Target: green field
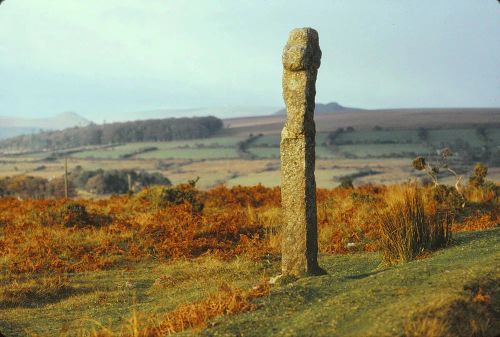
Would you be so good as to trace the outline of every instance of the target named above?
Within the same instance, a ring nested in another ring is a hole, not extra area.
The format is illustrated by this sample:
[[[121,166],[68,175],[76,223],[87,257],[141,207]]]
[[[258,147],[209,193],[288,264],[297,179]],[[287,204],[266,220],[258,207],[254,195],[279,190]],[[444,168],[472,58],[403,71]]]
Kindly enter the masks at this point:
[[[235,185],[250,186],[260,184],[270,187],[279,186],[280,184],[280,175],[279,171],[267,171],[263,172],[253,173],[248,175],[235,177],[227,181],[226,184],[228,186],[237,186]]]
[[[352,132],[343,132],[336,136],[335,143],[340,145],[353,144],[371,144],[380,143],[417,144],[428,143],[438,148],[454,143],[459,139],[468,143],[473,147],[479,147],[489,143],[498,145],[500,142],[500,129],[494,128],[486,129],[485,132],[487,139],[480,135],[476,128],[459,128],[455,129],[431,129],[427,130],[427,136],[425,140],[419,137],[419,130],[356,130]]]
[[[261,136],[258,138],[253,142],[252,141],[252,146],[259,147],[267,146],[272,147],[279,147],[280,143],[280,138],[282,136],[278,133],[274,134],[269,134]],[[316,142],[317,146],[318,146],[324,143],[329,133],[323,132],[318,132],[316,135]]]
[[[253,142],[252,141],[252,146],[261,147],[263,146],[278,147],[280,146],[280,134],[270,134],[268,135],[264,135],[258,138]]]
[[[316,157],[322,159],[334,159],[339,158],[340,154],[338,152],[336,153],[330,148],[329,148],[325,146],[316,146]]]
[[[225,159],[238,158],[239,156],[235,148],[225,148],[222,147],[218,148],[174,148],[148,152],[134,156],[134,158],[143,159],[183,159],[202,160],[221,159]]]
[[[491,140],[492,143],[498,145],[496,146],[500,146],[500,128],[496,128],[494,129],[488,129],[486,135],[487,133],[487,137]]]
[[[72,157],[77,158],[114,159],[118,159],[125,155],[130,155],[143,148],[150,147],[155,147],[159,150],[137,155],[136,158],[181,159],[197,159],[231,158],[238,157],[235,154],[236,144],[246,138],[239,136],[231,137],[218,137],[203,139],[181,141],[157,142],[131,143],[110,148],[88,151],[79,152],[72,155]],[[206,153],[206,157],[204,158],[203,153]],[[213,154],[210,152],[218,152]]]
[[[472,303],[473,290],[482,287],[491,291],[491,302],[498,308],[500,297],[500,264],[499,229],[459,235],[453,247],[436,252],[432,257],[389,268],[381,268],[379,254],[359,254],[336,256],[323,256],[320,262],[330,275],[319,277],[307,278],[274,290],[269,298],[260,301],[262,308],[256,311],[216,320],[213,327],[199,332],[199,336],[263,336],[268,335],[289,336],[401,336],[406,327],[415,321],[416,317],[426,317],[426,313],[431,310],[441,311],[441,317],[448,315],[456,317],[452,324],[475,325],[468,321],[460,322],[463,313],[445,312],[446,308],[468,300]],[[498,322],[491,322],[496,326],[479,334],[483,336],[494,336],[500,327]],[[486,316],[481,323],[481,314],[468,313],[468,319],[484,324]],[[448,327],[452,331],[460,328],[455,326]],[[423,331],[428,332],[429,327],[420,327]],[[416,332],[418,336],[430,336]],[[456,335],[452,332],[448,336]]]
[[[270,187],[279,186],[280,184],[280,174],[279,170],[275,170],[271,171],[267,171],[249,174],[240,176],[230,179],[226,183],[227,186],[233,186],[237,185],[248,186],[259,184]],[[338,178],[344,176],[357,173],[358,169],[319,169],[315,171],[315,175],[317,186],[321,186],[323,188],[332,188],[339,185]]]
[[[280,157],[280,148],[278,147],[250,147],[249,152],[258,158],[270,158],[279,159]]]
[[[338,134],[333,142],[338,145],[334,148],[325,146],[329,132],[319,132],[316,137],[316,149],[317,157],[323,159],[335,159],[341,157],[373,158],[378,157],[410,157],[414,154],[426,155],[446,146],[453,148],[455,144],[462,144],[467,143],[472,147],[481,147],[487,144],[494,147],[500,145],[500,129],[486,129],[485,133],[486,137],[482,136],[476,128],[462,128],[460,129],[442,129],[428,130],[424,141],[417,129],[409,130],[357,130],[350,132],[345,132]],[[70,156],[75,158],[118,159],[128,155],[137,159],[184,159],[197,160],[230,159],[239,157],[237,149],[238,144],[248,138],[241,135],[227,136],[183,141],[132,143],[104,149],[92,150],[74,153]],[[248,150],[256,159],[275,159],[279,158],[280,133],[261,135],[250,144]],[[156,147],[157,150],[143,153],[135,154],[138,150],[146,147]],[[36,158],[37,154],[29,156]],[[46,153],[38,156],[46,156]]]
[[[361,144],[366,143],[386,142],[407,143],[419,143],[418,132],[417,130],[393,130],[389,131],[381,130],[382,131],[360,130],[362,131],[347,132],[341,133],[336,137],[335,142],[339,144],[345,144],[346,142],[359,143]]]
[[[125,155],[132,153],[138,149],[147,146],[144,144],[139,144],[142,146],[134,146],[137,144],[128,144],[124,145],[105,149],[90,150],[88,151],[78,152],[71,155],[72,158],[83,158],[106,159],[118,159]]]
[[[410,153],[414,153],[418,155],[427,155],[432,152],[432,149],[420,144],[365,144],[363,145],[343,145],[337,146],[338,151],[343,154],[347,156],[352,155],[362,158],[369,157],[380,157],[401,156],[407,154],[406,157],[413,157],[413,155],[409,155]]]
[[[463,140],[470,144],[473,147],[479,147],[488,143],[483,138],[479,136],[476,129],[442,129],[438,130],[431,130],[429,133],[429,142],[438,146],[444,147],[446,143],[453,143],[457,141],[457,139]],[[497,139],[500,130],[496,129],[489,129],[487,132],[488,139],[490,136]]]

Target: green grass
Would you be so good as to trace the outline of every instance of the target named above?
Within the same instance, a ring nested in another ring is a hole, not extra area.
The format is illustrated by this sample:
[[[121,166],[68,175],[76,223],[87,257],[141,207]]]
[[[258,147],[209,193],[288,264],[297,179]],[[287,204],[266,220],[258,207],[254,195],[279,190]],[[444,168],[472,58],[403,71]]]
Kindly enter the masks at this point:
[[[234,186],[238,185],[247,186],[253,186],[259,184],[269,187],[280,186],[280,170],[273,170],[271,171],[267,171],[248,174],[229,179],[225,184],[228,186]],[[325,188],[332,188],[338,186],[339,182],[335,178],[351,174],[357,173],[358,169],[319,169],[315,171],[316,185]]]
[[[125,319],[129,318],[134,310],[152,316],[172,310],[179,304],[195,302],[218,290],[219,285],[225,282],[244,289],[251,287],[265,276],[276,272],[273,268],[262,263],[257,264],[247,259],[236,259],[228,263],[208,257],[190,261],[181,261],[173,263],[138,263],[126,268],[68,275],[70,288],[37,303],[25,302],[15,306],[5,301],[5,292],[9,287],[6,275],[0,277],[0,331],[7,336],[26,336],[26,331],[55,337],[62,328],[95,327],[98,321],[108,327],[110,320],[116,328]],[[164,275],[164,281],[154,283]]]
[[[352,169],[344,168],[346,169],[338,168],[336,169],[328,169],[316,170],[315,173],[316,182],[317,186],[324,188],[333,188],[339,185],[338,178],[343,176],[352,175],[360,171],[357,169]]]
[[[124,146],[119,146],[111,148],[99,150],[94,150],[79,152],[72,154],[71,157],[80,159],[84,158],[107,159],[119,159],[122,155],[127,155],[135,151],[132,146],[126,145],[122,145]],[[141,146],[144,147],[145,145]]]
[[[262,141],[260,137],[255,143],[252,143],[248,151],[253,154],[260,159],[279,159],[280,154],[279,141],[279,137],[273,137],[276,135],[266,135]],[[322,159],[332,159],[337,158],[340,156],[336,154],[328,147],[321,145],[325,142],[326,134],[322,134],[318,134],[316,138],[316,157]],[[273,144],[268,147],[266,146],[261,146],[264,144]],[[272,142],[273,138],[276,142]]]
[[[279,147],[280,145],[280,134],[270,134],[268,135],[264,135],[256,139],[256,140],[250,145],[259,147],[265,145],[263,146]]]
[[[207,146],[218,147],[233,147],[237,145],[237,143],[245,139],[245,137],[241,136],[226,136],[224,137],[217,137],[200,139],[180,141],[176,141],[156,143],[160,149],[171,148],[186,147],[184,146],[193,147]],[[150,145],[154,146],[155,142]]]
[[[478,147],[486,144],[484,140],[478,134],[475,128],[466,128],[462,129],[437,129],[428,131],[428,142],[431,146],[424,144],[418,135],[418,130],[358,130],[342,133],[338,136],[336,141],[341,144],[344,144],[337,147],[338,151],[335,152],[325,146],[321,146],[326,140],[328,133],[323,132],[316,135],[316,152],[318,158],[327,159],[333,159],[338,158],[342,154],[346,156],[353,155],[361,158],[372,157],[388,157],[392,155],[399,156],[404,155],[411,157],[410,153],[415,153],[421,155],[427,155],[434,150],[431,147],[440,148],[444,147],[448,144],[453,144],[458,138],[466,141],[473,147]],[[279,134],[273,134],[269,135],[264,135],[251,144],[249,151],[254,154],[257,158],[279,158]],[[500,130],[493,128],[485,130],[491,144],[500,144]],[[389,141],[397,143],[391,144],[384,143]],[[349,142],[353,144],[345,144]]]
[[[335,154],[331,149],[325,146],[316,146],[316,150],[315,148],[316,153],[316,157],[322,159],[332,159],[339,158],[339,154]]]
[[[500,229],[496,229],[458,235],[454,246],[434,253],[431,257],[386,269],[379,269],[380,257],[377,253],[333,256],[322,256],[321,265],[328,271],[329,275],[302,279],[294,283],[275,289],[270,297],[261,301],[262,308],[257,311],[219,319],[214,323],[214,327],[198,333],[203,336],[264,336],[268,335],[287,336],[401,336],[404,323],[413,315],[430,303],[463,294],[464,286],[486,275],[493,278],[496,282],[500,281]],[[499,300],[497,294],[495,300]]]
[[[262,159],[279,159],[280,155],[280,151],[279,147],[250,147],[249,152],[256,156],[257,158]],[[319,144],[316,148],[316,157],[322,159],[334,159],[339,157],[339,155],[336,155],[333,151],[328,148],[324,146],[319,146]]]
[[[259,184],[269,187],[274,187],[280,185],[280,171],[266,171],[264,172],[253,173],[248,175],[236,177],[228,180],[225,184],[228,186],[235,186],[239,185],[246,186],[251,186]]]
[[[257,158],[262,159],[266,159],[270,158],[279,159],[280,157],[280,148],[278,147],[250,147],[249,152],[257,157]]]
[[[374,130],[356,130],[353,132],[347,132],[339,134],[336,139],[340,144],[345,142],[362,143],[367,143],[382,142],[393,141],[399,143],[420,143],[417,130],[389,130],[391,131],[382,130],[378,131]]]
[[[237,157],[235,149],[238,142],[242,141],[245,137],[238,136],[218,137],[182,141],[156,142],[130,143],[106,149],[79,152],[72,155],[72,157],[79,158],[112,159],[118,159],[123,155],[131,154],[142,148],[149,147],[157,147],[158,150],[135,156],[135,158],[176,159],[208,159],[231,158]],[[205,157],[203,153],[207,154]]]
[[[441,148],[450,143],[452,148],[457,139],[465,140],[473,147],[479,147],[487,144],[484,139],[479,136],[476,128],[437,129],[428,131],[428,142],[430,146],[426,146],[418,136],[418,130],[414,129],[402,130],[357,130],[338,135],[337,140],[340,144],[339,150],[346,155],[354,155],[362,158],[370,156],[374,157],[399,155],[410,152],[426,155],[432,151],[431,147]],[[182,141],[131,143],[111,148],[78,152],[70,155],[75,158],[118,159],[122,156],[133,153],[143,147],[158,147],[157,151],[148,152],[134,156],[133,158],[144,159],[189,159],[196,160],[229,159],[238,157],[236,150],[238,143],[245,140],[247,136],[238,135],[222,136],[217,137]],[[279,158],[280,133],[259,136],[250,146],[249,151],[260,159],[266,159]],[[327,159],[334,159],[339,157],[339,153],[335,153],[328,148],[320,145],[325,143],[329,132],[318,132],[316,136],[316,150],[318,158]],[[491,128],[486,130],[489,144],[497,147],[500,143],[500,128]],[[39,153],[26,156],[32,159],[42,158],[49,155],[49,153]],[[396,144],[383,144],[388,141],[394,141]]]
[[[487,130],[487,135],[490,140],[495,144],[498,146],[500,145],[500,128],[493,128]]]
[[[420,145],[423,141],[419,138],[417,129],[408,129],[406,130],[356,130],[353,132],[347,132],[339,134],[335,140],[340,144],[344,144],[349,141],[355,144],[383,143],[389,141],[401,144],[411,143]],[[452,129],[432,129],[428,130],[428,137],[427,141],[438,148],[443,146],[447,143],[454,143],[458,138],[468,142],[471,146],[476,147],[482,146],[486,144],[485,140],[479,136],[475,128],[454,128]],[[487,136],[492,143],[499,144],[500,138],[500,130],[497,128],[490,128],[486,130]]]
[[[484,140],[479,137],[475,129],[466,128],[468,129],[443,129],[429,130],[428,141],[432,144],[438,147],[443,147],[445,143],[454,143],[457,139],[461,139],[469,143],[473,147],[478,147],[482,146],[486,144]],[[495,129],[491,129],[487,131],[488,135],[495,132],[491,132]]]
[[[361,144],[357,145],[343,145],[337,146],[338,151],[346,155],[354,155],[360,157],[375,157],[397,155],[403,155],[409,153],[414,153],[422,155],[428,155],[432,150],[427,147],[423,145],[417,144]],[[408,155],[408,157],[413,157],[412,155]]]
[[[133,158],[146,159],[186,159],[199,160],[224,159],[239,158],[236,148],[220,148],[180,148],[164,149],[155,151],[147,152],[136,156]]]
[[[329,133],[325,132],[319,132],[317,133],[316,134],[316,145],[318,146],[326,142],[327,136],[328,138]]]
[[[253,142],[252,141],[252,146],[259,147],[266,146],[275,147],[279,147],[280,143],[280,139],[281,135],[278,133],[274,134],[272,134],[264,135],[258,138]],[[316,135],[316,142],[317,146],[318,146],[325,142],[326,139],[329,133],[325,132],[318,132]]]
[[[320,264],[329,272],[326,276],[305,278],[287,285],[274,287],[270,297],[259,300],[260,310],[242,314],[217,318],[210,328],[193,332],[202,336],[266,336],[271,335],[286,336],[367,336],[397,336],[401,334],[404,323],[413,315],[430,303],[462,295],[465,285],[487,276],[498,282],[500,278],[500,228],[489,230],[459,234],[451,247],[436,252],[428,258],[389,268],[380,268],[381,256],[377,253],[361,253],[346,255],[321,255]],[[0,279],[0,331],[8,336],[24,336],[26,331],[56,335],[63,328],[70,329],[80,325],[90,327],[98,321],[107,325],[110,320],[115,328],[135,311],[152,315],[174,309],[176,305],[200,300],[224,282],[247,289],[266,276],[277,275],[279,268],[278,262],[252,261],[240,257],[228,263],[206,257],[195,260],[170,263],[137,263],[125,268],[68,275],[71,290],[37,303],[21,303],[17,306],[7,305],[2,296],[9,287],[9,279],[4,274]],[[164,282],[154,283],[164,275]],[[192,335],[192,330],[179,335]]]

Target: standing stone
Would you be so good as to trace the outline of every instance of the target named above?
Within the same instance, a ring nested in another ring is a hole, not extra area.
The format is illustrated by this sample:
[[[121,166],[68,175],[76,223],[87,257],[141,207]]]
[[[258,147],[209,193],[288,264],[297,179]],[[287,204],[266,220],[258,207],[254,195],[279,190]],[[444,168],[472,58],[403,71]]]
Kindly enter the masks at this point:
[[[314,170],[315,166],[315,128],[314,117],[317,71],[320,65],[321,55],[318,32],[311,28],[292,29],[283,52],[282,60],[284,69],[283,78],[283,94],[287,111],[287,118],[281,136],[280,150],[281,154],[281,188],[284,223],[282,245],[282,275],[291,275],[299,277],[305,275],[317,275],[327,273],[318,266],[317,258],[318,250],[317,225],[316,189]]]

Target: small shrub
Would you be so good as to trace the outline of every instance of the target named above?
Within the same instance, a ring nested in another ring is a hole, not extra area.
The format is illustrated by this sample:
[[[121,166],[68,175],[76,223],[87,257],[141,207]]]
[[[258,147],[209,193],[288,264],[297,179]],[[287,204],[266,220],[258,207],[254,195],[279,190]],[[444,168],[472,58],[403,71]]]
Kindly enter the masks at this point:
[[[190,180],[187,184],[181,184],[174,187],[155,186],[155,187],[145,190],[136,196],[136,200],[145,200],[151,203],[156,208],[160,208],[172,205],[179,205],[185,203],[191,204],[193,214],[199,214],[203,211],[204,205],[201,194],[195,187],[198,179],[194,180]]]
[[[485,182],[485,178],[487,175],[488,171],[488,167],[478,162],[475,166],[471,175],[469,178],[469,184],[475,187],[482,187]]]
[[[337,187],[339,188],[344,189],[352,189],[354,188],[353,183],[353,181],[351,177],[343,177],[339,179],[340,183],[341,184]]]
[[[434,201],[453,212],[458,211],[462,206],[464,202],[463,196],[454,188],[450,186],[440,184],[434,186],[431,190],[432,197]]]
[[[56,198],[64,198],[65,196],[65,185],[64,176],[60,176],[62,177],[55,178],[49,181],[47,187],[47,195]],[[68,181],[68,197],[75,197],[77,194],[74,184],[70,181]]]
[[[73,203],[64,204],[60,211],[60,217],[62,222],[65,227],[84,227],[88,225],[90,221],[90,217],[84,205],[75,202],[71,202]]]
[[[352,201],[355,202],[366,203],[370,203],[375,201],[375,197],[374,196],[370,194],[366,194],[357,192],[352,192],[350,196]]]
[[[425,169],[427,165],[425,160],[426,159],[420,156],[418,156],[413,160],[412,165],[415,169],[421,171]]]
[[[497,202],[500,194],[500,187],[492,181],[486,179],[488,171],[488,167],[478,162],[475,166],[471,175],[469,178],[469,183],[465,191],[468,201],[481,203],[486,202]]]

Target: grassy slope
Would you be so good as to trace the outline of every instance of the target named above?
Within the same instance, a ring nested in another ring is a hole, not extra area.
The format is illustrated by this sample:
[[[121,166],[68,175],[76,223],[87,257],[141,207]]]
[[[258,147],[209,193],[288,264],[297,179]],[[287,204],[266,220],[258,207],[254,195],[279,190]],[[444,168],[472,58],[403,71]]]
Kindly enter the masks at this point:
[[[8,277],[0,275],[0,331],[7,336],[25,336],[35,333],[47,336],[57,336],[60,330],[73,330],[83,327],[87,329],[99,328],[98,322],[109,328],[111,320],[115,328],[129,318],[134,311],[152,316],[172,310],[179,304],[195,302],[203,299],[209,294],[217,291],[219,286],[224,282],[243,289],[248,289],[266,276],[277,272],[262,264],[256,264],[246,259],[236,259],[229,263],[210,258],[202,258],[192,261],[178,261],[170,264],[153,262],[141,263],[111,270],[69,275],[69,287],[63,291],[35,288],[19,306],[8,302],[4,291],[10,287],[6,285]]]
[[[310,336],[313,331],[315,336],[390,336],[400,334],[405,320],[428,303],[443,299],[456,297],[463,292],[464,285],[486,275],[499,279],[500,253],[500,228],[478,232],[458,234],[453,247],[436,252],[429,258],[390,268],[378,268],[381,259],[378,253],[322,256],[321,263],[330,273],[326,276],[302,279],[291,284],[275,288],[270,297],[259,301],[262,306],[258,311],[233,316],[221,317],[209,329],[185,332],[184,336],[194,333],[206,336],[262,336],[269,335]],[[6,306],[1,297],[2,292],[6,287],[6,277],[0,278],[0,330],[8,336],[22,336],[28,331],[55,335],[65,326],[69,328],[82,323],[88,327],[93,324],[88,320],[98,320],[108,326],[109,319],[117,324],[130,316],[132,311],[154,314],[172,310],[177,304],[197,301],[214,291],[223,281],[238,287],[248,288],[262,279],[264,275],[277,275],[278,263],[253,263],[243,258],[226,263],[209,258],[203,258],[195,261],[182,261],[169,264],[141,263],[126,269],[77,274],[70,277],[71,291],[58,294],[50,299],[33,304],[28,301],[22,306]],[[155,280],[166,274],[162,287],[154,284]]]
[[[320,262],[330,274],[326,276],[302,279],[292,284],[276,289],[269,298],[262,301],[263,306],[261,310],[231,317],[221,318],[214,327],[199,333],[204,336],[263,336],[267,335],[292,336],[392,336],[401,334],[404,321],[420,309],[429,303],[458,296],[463,293],[464,285],[486,275],[500,280],[500,228],[492,230],[459,235],[453,247],[437,252],[429,258],[386,269],[378,269],[381,257],[377,254],[361,254],[337,256],[324,256]]]

